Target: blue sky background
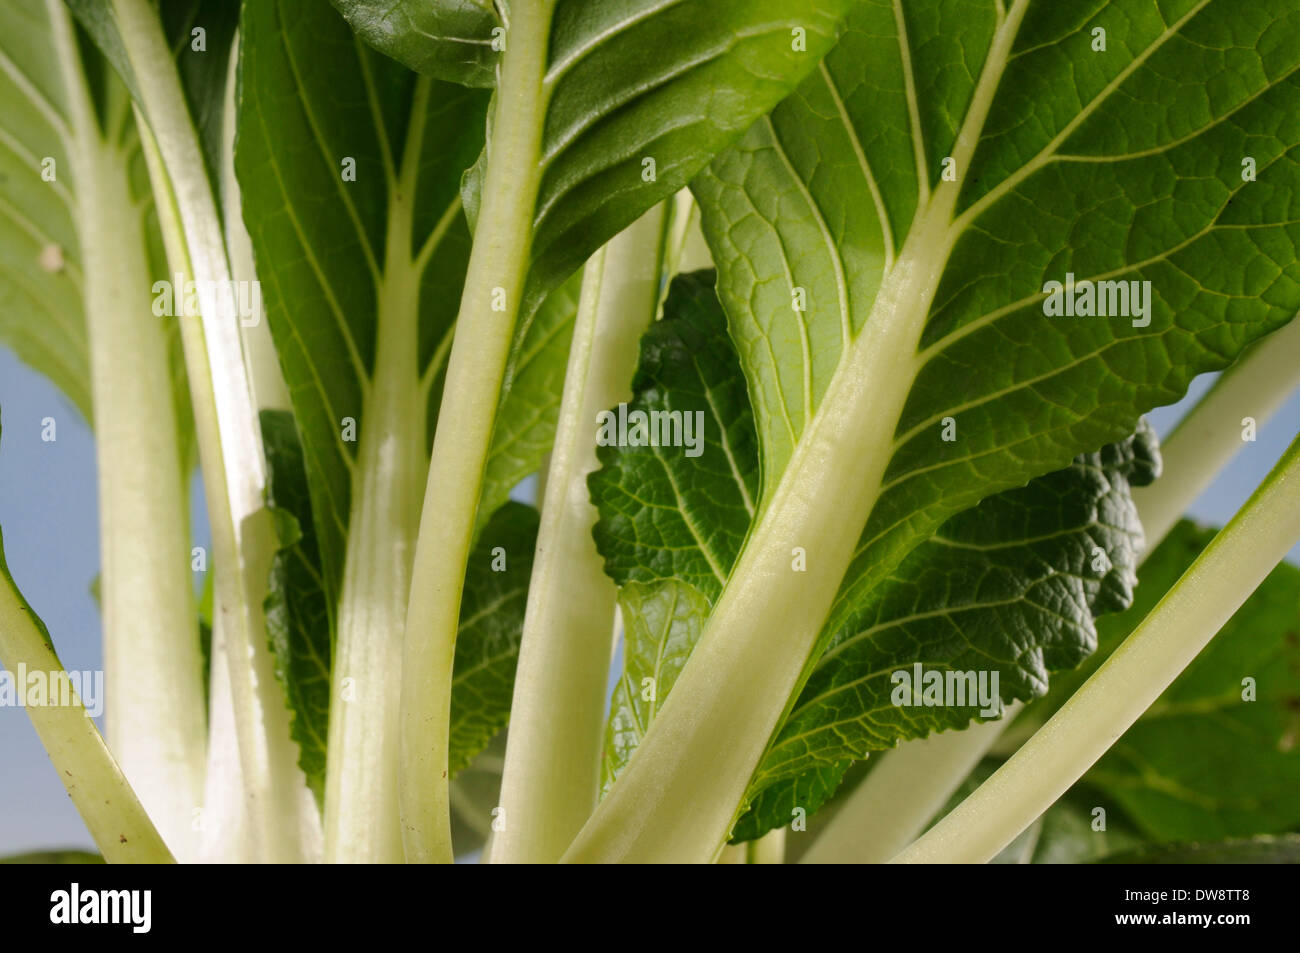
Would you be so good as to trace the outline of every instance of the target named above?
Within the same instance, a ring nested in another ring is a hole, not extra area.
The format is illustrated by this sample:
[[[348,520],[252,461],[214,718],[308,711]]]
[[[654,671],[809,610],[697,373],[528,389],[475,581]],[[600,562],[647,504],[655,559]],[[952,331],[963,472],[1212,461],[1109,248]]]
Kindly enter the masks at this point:
[[[89,587],[99,571],[97,504],[94,445],[90,431],[71,404],[45,379],[19,362],[9,350],[0,346],[0,411],[4,434],[0,454],[0,519],[9,566],[21,590],[47,625],[66,668],[98,670],[101,666],[100,617]],[[27,850],[72,846],[93,849],[89,835],[66,794],[23,709],[0,708],[0,856]],[[1215,526],[1226,522],[1264,476],[1300,428],[1300,392],[1262,429],[1190,510],[1193,517]],[[1187,400],[1148,415],[1157,432],[1163,436],[1212,381],[1208,375],[1195,382]],[[207,545],[201,493],[197,480],[192,497],[199,544]],[[41,420],[47,416],[57,420],[57,441],[41,441]],[[1299,545],[1290,556],[1300,564]]]

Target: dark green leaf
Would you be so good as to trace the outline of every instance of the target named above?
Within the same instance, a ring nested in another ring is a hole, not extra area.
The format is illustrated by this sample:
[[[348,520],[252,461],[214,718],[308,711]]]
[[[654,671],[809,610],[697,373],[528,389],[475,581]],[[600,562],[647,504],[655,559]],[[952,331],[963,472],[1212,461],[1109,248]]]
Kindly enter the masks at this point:
[[[267,501],[275,519],[279,543],[272,562],[268,592],[264,604],[267,634],[276,664],[276,674],[284,688],[291,718],[291,736],[300,749],[299,764],[318,802],[323,802],[330,699],[334,625],[331,620],[335,608],[326,595],[302,449],[291,412],[264,410],[261,414],[261,429],[267,464]]]
[[[382,52],[406,64],[420,73],[442,80],[459,82],[473,87],[491,87],[495,81],[494,73],[499,54],[492,48],[493,32],[501,23],[491,0],[426,0],[422,2],[393,2],[389,0],[331,0],[360,37]]]
[[[452,686],[449,770],[454,775],[467,765],[508,722],[513,692],[513,685],[539,520],[536,509],[510,501],[496,511],[482,531],[468,563],[461,607]]]
[[[737,826],[736,838],[752,837],[789,821],[791,807],[798,804],[811,812],[829,797],[850,760],[935,731],[964,728],[971,721],[1001,716],[1001,702],[984,711],[979,703],[917,707],[895,705],[896,673],[922,662],[926,671],[990,673],[997,673],[1001,701],[1028,700],[1046,694],[1049,673],[1074,668],[1097,647],[1094,616],[1125,609],[1132,600],[1142,536],[1129,485],[1149,483],[1158,470],[1154,437],[1143,423],[1134,439],[1079,456],[1071,467],[1036,479],[1023,488],[1002,492],[949,519],[932,538],[915,548],[883,584],[864,585],[871,567],[861,559],[852,563],[828,622],[829,648],[818,662],[756,776],[750,791],[760,791],[752,813]]]

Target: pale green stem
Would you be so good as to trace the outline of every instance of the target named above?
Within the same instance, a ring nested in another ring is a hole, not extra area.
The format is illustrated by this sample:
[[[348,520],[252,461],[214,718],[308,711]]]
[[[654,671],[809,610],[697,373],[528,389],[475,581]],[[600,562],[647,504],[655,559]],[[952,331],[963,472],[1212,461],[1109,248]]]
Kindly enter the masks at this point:
[[[138,122],[169,257],[175,271],[194,275],[202,320],[179,318],[211,528],[215,602],[233,703],[251,838],[259,860],[289,862],[303,859],[300,818],[302,776],[288,729],[288,714],[268,646],[259,599],[275,544],[275,534],[264,504],[265,469],[257,419],[244,363],[235,298],[219,219],[198,140],[156,10],[147,0],[112,0],[116,23],[136,80],[147,122]]]
[[[665,210],[661,203],[612,240],[586,264],[543,504],[515,682],[501,796],[505,824],[494,839],[491,860],[497,863],[553,863],[559,859],[597,802],[616,592],[590,534],[598,516],[589,498],[587,476],[598,467],[596,444],[598,414],[629,398],[641,338],[656,314]]]
[[[751,864],[781,864],[785,863],[787,832],[785,828],[776,828],[762,837],[746,843],[747,862]]]
[[[78,242],[81,250],[94,412],[100,512],[101,587],[108,736],[112,752],[176,856],[183,861],[197,859],[197,838],[192,826],[193,811],[202,804],[206,731],[196,606],[189,564],[187,486],[181,458],[165,321],[151,312],[150,278],[143,218],[132,197],[124,155],[103,139],[86,86],[70,17],[62,3],[46,0],[75,139],[69,146],[75,169]]]
[[[820,404],[758,518],[695,649],[633,757],[563,859],[578,862],[709,862],[730,829],[745,789],[793,693],[880,488],[893,448],[893,427],[879,422],[897,420],[916,372],[917,344],[946,250],[946,229],[951,199],[943,189],[944,200],[919,220],[895,268],[887,275],[862,334],[849,344]],[[799,571],[795,550],[804,550],[810,572]]]
[[[450,689],[462,587],[495,417],[528,267],[532,222],[540,180],[539,158],[548,94],[544,83],[553,0],[522,0],[511,4],[511,21],[495,96],[488,167],[482,185],[482,201],[451,353],[424,499],[414,563],[402,667],[400,781],[403,844],[408,862],[451,862],[447,777]]]
[[[56,705],[52,694],[40,703],[27,698],[26,710],[58,775],[106,861],[113,863],[171,863],[174,859],[111,754],[77,694],[71,691],[67,698],[59,697]],[[16,588],[4,562],[3,542],[0,538],[0,659],[16,677],[38,675],[62,694],[63,669],[42,623]]]
[[[684,230],[680,237],[680,243],[675,271],[686,273],[715,267],[712,255],[702,231],[700,210],[689,193],[685,193],[688,201],[677,206],[684,216]]]
[[[1068,790],[1152,704],[1231,617],[1300,538],[1300,441],[1298,437],[1253,495],[1128,638],[1058,712],[962,804],[893,860],[904,863],[984,863],[991,859]]]
[[[325,855],[327,862],[400,863],[403,859],[398,796],[398,754],[403,636],[422,486],[426,469],[426,404],[418,364],[420,270],[411,259],[411,233],[424,120],[431,88],[428,79],[417,84],[399,180],[390,195],[385,265],[377,303],[376,375],[365,401],[351,496],[352,501],[339,611],[325,789]]]
[[[1296,319],[1254,344],[1240,359],[1228,368],[1161,445],[1162,476],[1148,487],[1134,487],[1133,498],[1138,505],[1148,550],[1156,547],[1186,510],[1230,460],[1246,446],[1246,418],[1251,418],[1256,429],[1275,413],[1300,384],[1300,319]]]

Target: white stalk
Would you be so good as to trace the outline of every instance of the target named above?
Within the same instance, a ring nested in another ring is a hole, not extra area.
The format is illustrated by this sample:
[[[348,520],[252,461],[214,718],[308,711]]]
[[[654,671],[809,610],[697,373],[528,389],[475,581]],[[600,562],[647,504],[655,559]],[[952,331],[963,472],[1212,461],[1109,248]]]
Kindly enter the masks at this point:
[[[421,495],[426,472],[426,396],[418,365],[420,271],[411,255],[412,224],[424,120],[428,112],[429,80],[417,84],[403,159],[390,196],[384,272],[377,300],[376,372],[365,401],[353,481],[335,657],[325,793],[325,854],[327,862],[398,863],[403,861],[397,774],[403,637]]]
[[[515,683],[501,797],[505,826],[493,840],[491,860],[498,863],[553,863],[559,859],[597,802],[616,592],[590,535],[598,514],[589,499],[587,476],[596,469],[597,414],[631,398],[630,386],[642,337],[656,313],[665,210],[661,203],[598,251],[586,265],[548,474]]]
[[[211,653],[209,750],[201,839],[201,858],[206,863],[247,863],[255,861],[259,853],[249,828],[231,682],[226,633],[220,609],[215,609]],[[233,279],[257,287],[251,244],[243,223],[240,192],[234,173],[233,155],[236,121],[235,94],[239,47],[236,42],[231,49],[224,108],[221,166],[224,232]],[[259,309],[251,321],[239,321],[245,361],[256,409],[287,410],[291,407],[263,310]],[[299,855],[303,861],[318,862],[323,856],[323,841],[320,812],[304,778],[298,796]],[[249,573],[249,602],[261,606],[268,578]],[[285,816],[283,823],[291,829],[294,819]]]
[[[1231,617],[1300,538],[1300,441],[1298,437],[1257,490],[1147,617],[1067,703],[976,791],[927,833],[893,860],[902,863],[983,863],[995,856],[1073,785],[1155,701]]]
[[[274,532],[263,504],[265,473],[258,426],[242,352],[238,312],[219,219],[197,137],[155,8],[145,0],[112,0],[115,19],[142,98],[141,107],[148,121],[139,123],[172,270],[194,276],[202,319],[179,318],[212,533],[216,605],[223,636],[252,841],[260,861],[291,862],[304,858],[299,814],[302,777],[288,730],[288,714],[268,647],[261,605],[258,600],[275,546]]]
[[[68,145],[75,166],[78,238],[84,270],[83,296],[90,353],[100,507],[101,594],[109,744],[119,764],[175,855],[183,861],[196,859],[197,838],[192,827],[193,812],[202,802],[206,729],[196,606],[189,563],[187,476],[182,470],[165,319],[152,314],[144,210],[130,197],[129,172],[122,152],[103,138],[78,64],[79,54],[69,15],[61,3],[49,0],[46,4],[60,63],[75,141]],[[127,107],[122,89],[114,87],[110,98],[119,119]]]

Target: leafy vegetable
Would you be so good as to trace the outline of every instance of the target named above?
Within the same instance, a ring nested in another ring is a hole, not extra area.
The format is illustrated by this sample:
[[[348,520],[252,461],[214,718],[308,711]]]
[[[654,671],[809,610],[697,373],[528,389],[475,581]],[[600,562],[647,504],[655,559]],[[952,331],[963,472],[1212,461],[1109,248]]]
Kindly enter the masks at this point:
[[[1300,239],[1300,13],[1292,0],[1088,0],[510,0],[41,0],[0,14],[0,339],[52,379],[96,427],[111,751],[73,703],[31,715],[105,859],[375,862],[709,862],[851,859],[1023,863],[1288,859],[1295,829],[1294,567],[1273,568],[1300,536],[1300,440],[1213,540],[1177,518],[1295,386]],[[59,674],[47,636],[6,573],[0,571],[0,655]],[[1181,397],[1197,374],[1230,368],[1158,453],[1144,413]],[[198,455],[212,544],[192,553],[185,484]]]
[[[323,803],[330,702],[330,683],[334,628],[329,619],[336,608],[327,596],[322,579],[320,555],[301,446],[292,415],[288,412],[263,410],[260,418],[268,468],[268,501],[276,516],[279,547],[272,563],[265,607],[267,631],[277,664],[276,675],[285,688],[291,719],[291,734],[299,749],[299,764],[318,803]]]
[[[794,810],[814,811],[831,794],[851,761],[904,740],[1001,714],[1002,700],[1026,700],[1046,692],[1048,671],[1073,668],[1096,646],[1093,615],[1125,608],[1131,600],[1141,530],[1128,494],[1130,482],[1147,483],[1159,469],[1152,436],[1144,426],[1133,439],[1078,458],[1071,467],[995,496],[951,519],[905,560],[885,583],[865,590],[857,584],[869,566],[853,563],[827,623],[830,649],[819,661],[753,780],[748,798],[757,802],[732,836],[746,840],[788,823]],[[712,454],[649,446],[601,449],[606,465],[590,482],[603,517],[595,533],[612,575],[623,586],[622,615],[628,628],[627,667],[616,693],[607,762],[607,787],[631,755],[697,639],[700,626],[739,550],[753,510],[759,462],[739,364],[730,344],[708,272],[677,281],[662,319],[647,336],[635,385],[640,398],[627,413],[704,415],[704,431],[726,435]],[[916,666],[942,671],[998,673],[987,698],[971,696],[957,707],[899,707],[896,673]]]
[[[1291,151],[1300,131],[1288,118],[1300,49],[1274,43],[1272,29],[1296,15],[1285,3],[1266,4],[1245,24],[1229,4],[1190,1],[1160,7],[1119,1],[1081,11],[1061,4],[917,5],[858,3],[839,44],[806,82],[693,183],[719,272],[719,291],[755,405],[762,463],[762,496],[744,547],[686,667],[633,760],[572,849],[570,859],[704,858],[726,833],[749,778],[823,640],[822,625],[845,571],[855,558],[870,567],[858,585],[873,589],[948,518],[988,495],[1067,466],[1074,456],[1131,434],[1140,412],[1178,396],[1196,373],[1225,365],[1248,342],[1289,320],[1300,305],[1288,207],[1297,183]],[[1048,289],[1078,279],[1136,281],[1151,294],[1110,316],[1055,317]],[[1220,97],[1179,96],[1177,81],[1224,68],[1239,80]],[[936,37],[946,16],[960,22],[961,49]],[[693,803],[688,823],[668,819],[669,804]],[[1106,56],[1092,53],[1094,26],[1109,33]],[[1258,179],[1243,180],[1241,156],[1257,159]],[[791,571],[794,549],[803,548],[810,572]],[[682,743],[688,724],[711,724]],[[663,794],[644,809],[650,786]]]

